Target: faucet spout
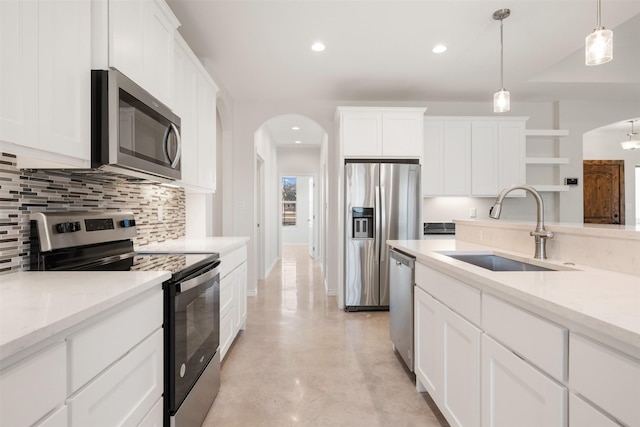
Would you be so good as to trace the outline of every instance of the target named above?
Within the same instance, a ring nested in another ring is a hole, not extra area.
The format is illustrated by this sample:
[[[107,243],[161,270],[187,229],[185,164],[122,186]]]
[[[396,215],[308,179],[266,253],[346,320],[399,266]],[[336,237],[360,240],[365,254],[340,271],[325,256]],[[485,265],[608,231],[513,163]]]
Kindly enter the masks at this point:
[[[533,196],[536,202],[537,210],[537,216],[536,229],[529,234],[535,238],[535,253],[534,258],[539,259],[546,259],[546,239],[554,237],[552,232],[547,232],[544,225],[544,202],[539,192],[532,186],[524,184],[516,184],[502,190],[490,210],[489,216],[494,219],[498,219],[501,213],[502,205],[504,199],[511,191],[518,190],[525,190]]]

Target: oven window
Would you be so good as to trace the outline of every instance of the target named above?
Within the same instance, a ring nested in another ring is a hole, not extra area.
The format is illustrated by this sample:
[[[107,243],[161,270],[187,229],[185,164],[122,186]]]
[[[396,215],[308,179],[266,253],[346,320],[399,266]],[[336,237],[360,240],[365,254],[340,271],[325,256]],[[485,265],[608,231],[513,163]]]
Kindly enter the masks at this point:
[[[212,308],[214,301],[214,288],[210,287],[199,294],[199,297],[189,304],[186,309],[186,326],[187,338],[186,342],[187,354],[187,359],[191,359],[196,353],[198,349],[202,348],[206,340],[214,332],[214,311]]]

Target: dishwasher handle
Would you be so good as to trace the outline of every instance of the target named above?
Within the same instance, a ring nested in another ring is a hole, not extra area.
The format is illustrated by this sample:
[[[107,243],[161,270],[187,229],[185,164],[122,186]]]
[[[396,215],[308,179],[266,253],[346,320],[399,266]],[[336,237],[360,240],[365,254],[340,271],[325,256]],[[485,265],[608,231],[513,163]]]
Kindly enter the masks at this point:
[[[395,248],[390,251],[390,259],[394,261],[398,267],[404,265],[412,269],[414,268],[415,262],[415,257],[406,254],[396,250]]]

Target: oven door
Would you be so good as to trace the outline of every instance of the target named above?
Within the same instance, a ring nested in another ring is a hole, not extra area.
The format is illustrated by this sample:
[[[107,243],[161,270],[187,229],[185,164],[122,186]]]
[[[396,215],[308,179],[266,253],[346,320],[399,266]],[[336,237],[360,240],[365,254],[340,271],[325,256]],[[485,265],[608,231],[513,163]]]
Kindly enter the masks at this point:
[[[168,408],[171,415],[175,413],[219,347],[219,260],[205,269],[197,272],[181,281],[167,284],[166,289],[168,293],[165,329],[167,348],[166,360],[167,366],[167,380],[174,382],[164,389],[168,394]]]

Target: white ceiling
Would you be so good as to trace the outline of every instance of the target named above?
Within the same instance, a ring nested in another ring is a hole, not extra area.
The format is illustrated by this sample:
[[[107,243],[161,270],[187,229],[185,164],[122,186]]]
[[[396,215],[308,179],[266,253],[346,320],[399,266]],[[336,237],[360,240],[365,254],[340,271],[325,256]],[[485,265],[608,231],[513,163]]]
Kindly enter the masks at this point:
[[[167,0],[182,25],[180,31],[197,55],[207,59],[215,79],[235,101],[336,101],[347,102],[374,101],[491,102],[493,93],[499,89],[499,22],[491,18],[496,9],[511,8],[511,16],[504,21],[504,86],[511,92],[512,102],[550,102],[558,99],[640,101],[640,0],[602,0],[602,25],[614,31],[614,61],[595,67],[584,66],[584,38],[596,25],[596,0],[513,0],[509,1],[463,0],[364,1],[354,0],[266,0],[244,1]],[[319,39],[328,47],[321,53],[312,52],[309,46]],[[448,52],[438,55],[430,51],[437,42],[447,44]]]

